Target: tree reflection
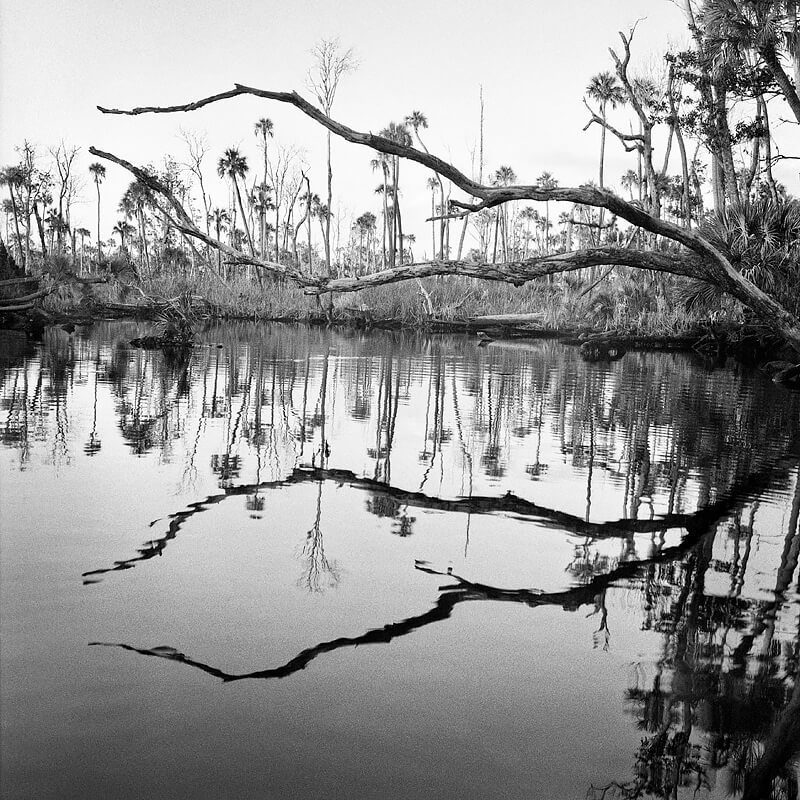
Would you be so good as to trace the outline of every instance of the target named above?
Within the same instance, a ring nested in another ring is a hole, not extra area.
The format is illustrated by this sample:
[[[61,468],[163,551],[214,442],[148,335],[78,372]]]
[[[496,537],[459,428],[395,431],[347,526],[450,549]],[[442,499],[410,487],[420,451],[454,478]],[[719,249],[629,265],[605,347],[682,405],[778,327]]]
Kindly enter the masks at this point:
[[[316,501],[316,512],[313,525],[306,534],[300,557],[306,566],[298,583],[310,592],[322,592],[324,583],[330,588],[334,588],[339,584],[340,574],[336,561],[330,561],[326,556],[324,548],[323,534],[321,529],[323,482],[319,480]]]
[[[399,536],[420,535],[426,512],[435,511],[464,526],[481,513],[515,517],[532,535],[544,528],[569,538],[574,547],[563,565],[571,585],[560,592],[503,589],[419,564],[419,568],[448,581],[430,609],[357,636],[332,639],[309,648],[285,664],[234,676],[168,648],[124,648],[197,667],[224,680],[284,677],[342,646],[387,642],[448,618],[459,603],[478,600],[583,610],[593,615],[593,646],[614,649],[621,628],[620,597],[638,612],[642,627],[661,639],[658,663],[638,669],[622,702],[643,736],[629,772],[592,788],[596,797],[675,797],[697,791],[744,792],[746,797],[797,796],[796,779],[785,767],[800,717],[797,683],[800,480],[791,452],[800,435],[799,400],[756,376],[701,369],[686,357],[629,355],[611,365],[585,364],[555,343],[496,343],[480,352],[466,339],[417,340],[403,335],[360,337],[314,329],[215,327],[204,345],[180,357],[129,349],[127,329],[99,326],[88,335],[48,331],[40,345],[23,344],[0,358],[1,442],[23,469],[35,455],[64,469],[84,456],[103,458],[121,441],[132,456],[177,462],[175,483],[187,498],[130,553],[82,576],[88,584],[174,552],[169,546],[194,517],[237,495],[245,517],[266,518],[271,493],[302,482],[316,487],[316,504],[295,532],[302,589],[316,593],[337,585],[343,569],[325,549],[324,533],[337,531],[325,501],[336,484],[364,492],[363,501],[377,529]],[[768,490],[790,492],[775,563],[755,562],[770,530]],[[774,459],[789,446],[790,458]]]

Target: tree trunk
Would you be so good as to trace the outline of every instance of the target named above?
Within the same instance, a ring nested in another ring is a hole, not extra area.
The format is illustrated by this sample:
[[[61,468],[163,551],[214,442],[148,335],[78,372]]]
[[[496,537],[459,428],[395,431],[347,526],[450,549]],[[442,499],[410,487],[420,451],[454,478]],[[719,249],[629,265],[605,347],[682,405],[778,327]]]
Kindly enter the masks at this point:
[[[332,175],[331,152],[331,132],[327,131],[327,211],[325,223],[325,233],[324,240],[325,252],[328,276],[332,278],[332,268],[330,242],[330,224],[332,209]],[[327,112],[330,113],[329,107]]]
[[[47,249],[45,243],[45,235],[43,222],[39,211],[37,202],[33,202],[33,206],[34,216],[36,220],[37,230],[39,235],[43,258],[46,258],[47,254]],[[51,238],[52,240],[52,233]]]
[[[456,260],[460,261],[462,257],[463,247],[464,241],[469,219],[469,214],[464,217],[461,233],[459,238],[459,242]]]
[[[768,69],[773,76],[797,121],[800,124],[800,97],[798,93],[800,86],[795,87],[784,70],[773,47],[768,45],[763,47],[759,48],[759,52],[762,56]],[[797,69],[797,61],[795,65]]]
[[[599,177],[599,187],[604,189],[604,158],[606,139],[606,102],[601,103],[601,115],[603,122],[601,129],[601,143],[600,154]],[[596,244],[600,245],[601,241],[603,220],[604,214],[604,209],[600,208],[599,213],[599,225],[597,232]]]
[[[431,216],[432,238],[432,253],[431,257],[434,261],[436,258],[436,222],[434,218],[435,216],[435,193],[433,189],[431,191]]]
[[[674,72],[671,64],[669,71],[667,93],[671,117],[671,130],[674,130],[675,136],[678,146],[681,161],[682,175],[682,207],[684,226],[691,229],[691,211],[690,194],[689,171],[686,150],[676,106],[673,90]]]
[[[100,234],[100,196],[99,181],[95,179],[97,195],[97,237],[98,259],[98,265],[102,260],[102,252]]]
[[[762,94],[758,96],[758,102],[760,113],[763,119],[764,131],[764,159],[766,179],[773,203],[778,203],[778,196],[777,187],[772,170],[771,139],[771,131],[770,127],[767,103]]]
[[[255,250],[246,215],[244,209],[236,175],[232,175],[235,192],[239,207],[242,217],[242,221],[245,231],[251,255],[255,256]]]
[[[725,184],[724,176],[719,157],[716,153],[712,152],[712,187],[714,199],[714,208],[716,213],[720,214],[724,213],[726,205]],[[699,186],[699,179],[697,183]]]
[[[308,274],[313,275],[312,245],[311,220],[312,215],[311,200],[310,182],[307,176],[305,175],[307,203],[306,211],[307,233],[308,259]]]
[[[732,143],[727,114],[726,93],[724,89],[716,87],[713,109],[717,134],[717,145],[725,183],[724,190],[725,198],[737,206],[741,205],[741,201],[732,150]]]

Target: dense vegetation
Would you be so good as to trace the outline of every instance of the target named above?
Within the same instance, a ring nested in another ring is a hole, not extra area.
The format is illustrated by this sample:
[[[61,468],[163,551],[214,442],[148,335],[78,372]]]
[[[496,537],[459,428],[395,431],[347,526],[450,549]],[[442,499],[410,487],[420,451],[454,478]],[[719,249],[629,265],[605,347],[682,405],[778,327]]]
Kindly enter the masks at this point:
[[[414,323],[462,319],[479,313],[534,312],[548,328],[580,324],[663,334],[680,333],[700,320],[744,322],[758,317],[798,346],[800,205],[772,175],[776,162],[795,156],[781,149],[772,120],[788,111],[799,125],[800,25],[796,0],[685,0],[689,47],[664,53],[661,65],[639,73],[631,65],[636,29],[620,34],[621,46],[610,49],[611,68],[586,78],[587,128],[597,127],[600,138],[598,180],[571,190],[545,170],[531,186],[520,186],[513,166],[484,164],[482,126],[471,178],[429,153],[424,142],[427,115],[414,109],[373,136],[354,131],[330,119],[339,82],[357,65],[353,53],[332,39],[316,46],[308,81],[316,106],[297,95],[242,87],[180,107],[137,109],[127,113],[184,111],[247,93],[295,105],[328,129],[328,170],[324,179],[311,175],[298,151],[278,138],[268,117],[253,121],[254,156],[232,146],[213,159],[202,136],[184,132],[185,153],[165,156],[162,165],[138,168],[109,153],[91,152],[131,169],[133,179],[119,202],[111,240],[101,239],[105,164],[93,161],[85,177],[76,171],[77,148],[62,144],[43,153],[26,141],[18,150],[21,160],[0,172],[6,190],[4,279],[72,270],[81,275],[106,275],[111,280],[99,295],[118,303],[198,294],[226,313],[265,317],[351,316],[391,317]],[[350,219],[338,210],[330,161],[331,133],[372,148],[371,166],[378,178],[375,205]],[[420,242],[403,227],[402,195],[415,189],[400,182],[404,157],[429,166],[430,241]],[[94,231],[73,224],[72,211],[88,177],[97,198]],[[610,185],[605,170],[605,149],[615,141],[631,154],[631,167]],[[210,167],[228,184],[228,202],[218,204],[208,188]],[[7,303],[17,307],[42,301],[21,286]],[[51,293],[47,302],[70,305],[78,300],[74,288]],[[663,161],[656,162],[653,142],[666,140]],[[568,203],[568,211],[551,214],[551,199]],[[431,256],[420,262],[414,254],[423,249]]]

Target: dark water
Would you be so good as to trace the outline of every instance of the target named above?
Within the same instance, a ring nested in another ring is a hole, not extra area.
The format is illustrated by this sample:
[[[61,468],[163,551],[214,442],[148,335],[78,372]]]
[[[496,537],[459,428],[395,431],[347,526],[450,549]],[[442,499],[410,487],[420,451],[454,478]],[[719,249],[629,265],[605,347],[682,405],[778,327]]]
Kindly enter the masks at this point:
[[[467,338],[360,335],[284,327],[211,329],[187,359],[128,349],[137,327],[116,324],[70,335],[53,329],[39,346],[5,338],[0,345],[0,502],[2,590],[2,794],[9,798],[495,798],[730,797],[747,787],[751,797],[797,797],[800,724],[798,556],[800,552],[800,419],[798,397],[745,369],[713,369],[688,356],[630,354],[613,365],[584,365],[574,351],[549,342],[479,348]]]

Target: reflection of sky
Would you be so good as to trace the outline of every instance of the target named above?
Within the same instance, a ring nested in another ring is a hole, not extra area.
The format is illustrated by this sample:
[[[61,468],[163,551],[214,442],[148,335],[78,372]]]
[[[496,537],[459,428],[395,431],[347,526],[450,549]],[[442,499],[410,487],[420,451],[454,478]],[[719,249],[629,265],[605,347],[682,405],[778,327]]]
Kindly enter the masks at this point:
[[[19,445],[0,448],[4,651],[4,722],[17,737],[6,758],[52,788],[54,763],[67,781],[89,757],[114,764],[111,774],[142,797],[178,763],[196,787],[216,786],[208,761],[247,796],[265,785],[276,795],[316,796],[297,764],[313,762],[320,796],[356,785],[364,796],[401,796],[492,796],[501,785],[509,796],[578,797],[589,785],[626,776],[641,735],[621,701],[629,685],[651,686],[663,648],[661,626],[674,598],[666,570],[656,570],[655,584],[663,590],[646,614],[642,584],[634,580],[605,594],[609,635],[600,632],[602,613],[589,604],[572,611],[499,602],[466,602],[455,606],[451,618],[381,646],[346,648],[319,657],[300,673],[279,682],[220,685],[189,667],[85,645],[89,640],[176,647],[193,658],[235,674],[280,665],[300,650],[340,636],[352,636],[427,611],[451,579],[414,570],[415,558],[472,580],[502,587],[558,591],[579,578],[579,556],[610,569],[632,547],[641,559],[654,546],[650,535],[594,543],[540,523],[501,515],[447,514],[401,504],[399,511],[414,519],[411,536],[398,536],[398,520],[368,512],[371,492],[329,481],[262,490],[263,508],[249,508],[247,495],[232,496],[188,518],[160,556],[82,587],[80,574],[134,556],[146,541],[165,536],[172,515],[221,490],[210,464],[240,458],[233,485],[284,479],[297,464],[320,463],[320,429],[301,447],[298,437],[305,393],[307,421],[319,410],[324,347],[330,345],[325,419],[331,466],[370,477],[387,464],[374,456],[382,370],[392,337],[375,336],[361,342],[334,334],[281,331],[263,350],[296,369],[294,380],[277,381],[273,406],[271,360],[264,360],[261,445],[252,440],[257,392],[251,380],[259,352],[238,343],[198,348],[190,365],[189,397],[176,397],[174,382],[163,379],[159,355],[132,351],[120,391],[105,378],[97,387],[97,432],[102,448],[90,458],[83,449],[92,431],[96,341],[75,338],[72,347],[89,358],[66,370],[65,391],[57,400],[47,392],[55,364],[48,355],[5,373],[1,390],[3,426],[13,419],[7,402],[25,381],[33,394],[44,364],[41,407],[32,401],[30,455],[21,471]],[[405,340],[394,346],[390,387],[400,375],[390,474],[392,485],[433,495],[517,493],[544,506],[584,516],[588,470],[560,446],[588,433],[577,405],[596,379],[601,411],[620,401],[614,387],[639,363],[659,378],[660,356],[634,356],[603,371],[547,344],[509,354],[473,349],[457,339]],[[796,469],[787,485],[742,508],[738,535],[728,520],[720,526],[704,588],[705,596],[770,599],[786,533]],[[614,430],[598,432],[595,448],[613,468],[594,464],[591,519],[617,519],[626,509],[627,426],[638,419],[620,414]],[[728,394],[740,390],[744,410],[751,391],[781,391],[721,375],[714,378],[684,365],[684,376],[662,389],[668,410],[679,393],[703,397],[711,380]],[[151,448],[136,458],[119,431],[136,407],[141,420],[154,420]],[[651,463],[663,461],[688,422],[676,414],[672,424],[647,430]],[[685,464],[678,509],[693,511],[712,464]],[[798,611],[791,595],[776,621],[776,640],[791,641]],[[536,417],[544,395],[539,461],[549,468],[530,480],[539,428],[513,433]],[[506,473],[492,478],[480,459],[493,442]],[[661,478],[652,486],[654,512],[666,511],[669,487]],[[436,359],[442,363],[441,423],[434,422]],[[82,770],[89,795],[108,788],[102,775]],[[116,351],[99,332],[101,375]],[[731,651],[741,634],[721,630],[711,638]],[[37,756],[52,735],[60,737],[54,761]],[[356,372],[368,397],[356,418]],[[216,400],[224,416],[209,417],[218,355]],[[731,588],[746,553],[748,564],[743,586]],[[323,548],[326,567],[311,562],[312,544]],[[427,428],[449,432],[440,443],[424,435]],[[532,375],[541,374],[546,391],[533,391]],[[312,347],[307,388],[303,350]],[[669,531],[663,544],[676,545],[681,531]],[[724,413],[726,405],[708,395],[706,402]],[[748,541],[740,527],[752,522],[754,534]]]

